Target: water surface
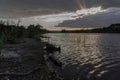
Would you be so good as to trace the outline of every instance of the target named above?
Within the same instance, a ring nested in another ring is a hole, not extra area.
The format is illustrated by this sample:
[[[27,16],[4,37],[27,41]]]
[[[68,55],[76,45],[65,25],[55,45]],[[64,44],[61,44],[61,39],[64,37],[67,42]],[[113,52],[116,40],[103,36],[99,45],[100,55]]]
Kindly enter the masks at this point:
[[[49,42],[57,45],[61,45],[61,49],[62,47],[61,53],[56,53],[54,54],[55,58],[62,62],[63,64],[62,68],[59,70],[67,80],[72,80],[73,78],[76,80],[120,80],[120,34],[94,34],[76,33],[60,33],[54,34],[56,33],[45,34],[50,37],[50,38]]]

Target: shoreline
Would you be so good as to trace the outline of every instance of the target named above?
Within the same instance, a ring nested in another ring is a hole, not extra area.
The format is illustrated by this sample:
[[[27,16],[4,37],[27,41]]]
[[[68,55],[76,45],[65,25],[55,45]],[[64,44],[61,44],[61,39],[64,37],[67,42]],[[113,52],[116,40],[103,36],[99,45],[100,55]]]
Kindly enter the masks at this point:
[[[12,79],[13,80],[35,80],[33,79],[38,80],[55,80],[56,78],[58,79],[56,80],[61,80],[59,76],[59,79],[58,78],[59,75],[58,74],[54,72],[49,70],[49,67],[48,67],[44,58],[44,54],[50,55],[49,54],[44,48],[47,44],[48,44],[50,43],[40,41],[39,39],[27,38],[25,38],[20,40],[19,39],[18,43],[14,44],[5,44],[1,50],[2,57],[1,55],[0,58],[1,56],[0,71],[0,75],[2,80],[3,78],[4,80],[5,76],[9,77],[10,80]],[[14,74],[17,73],[16,75]],[[57,76],[53,76],[56,75],[57,75]],[[20,77],[21,76],[23,77]],[[49,77],[50,76],[52,77]],[[31,77],[33,78],[30,78]]]

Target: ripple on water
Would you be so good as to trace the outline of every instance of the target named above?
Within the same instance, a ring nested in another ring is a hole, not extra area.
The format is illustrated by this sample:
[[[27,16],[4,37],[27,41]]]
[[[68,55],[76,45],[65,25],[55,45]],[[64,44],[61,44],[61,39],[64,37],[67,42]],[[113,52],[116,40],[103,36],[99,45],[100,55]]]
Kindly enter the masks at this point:
[[[120,78],[120,77],[116,75],[119,73],[120,75],[120,72],[115,73],[117,72],[114,71],[120,70],[120,38],[118,34],[80,34],[76,33],[76,34],[71,33],[63,34],[59,33],[61,34],[48,34],[46,35],[51,37],[51,38],[50,42],[54,44],[61,45],[62,48],[61,53],[55,53],[55,57],[63,63],[63,66],[61,71],[64,75],[66,77],[70,77],[71,80],[74,77],[81,79],[87,78],[85,79],[90,80],[96,80],[96,78],[106,79],[109,80],[113,80],[114,78],[115,77],[111,74],[114,72],[114,75],[118,77],[119,80]],[[107,75],[105,74],[107,74],[111,75],[112,78],[108,78],[110,77]]]

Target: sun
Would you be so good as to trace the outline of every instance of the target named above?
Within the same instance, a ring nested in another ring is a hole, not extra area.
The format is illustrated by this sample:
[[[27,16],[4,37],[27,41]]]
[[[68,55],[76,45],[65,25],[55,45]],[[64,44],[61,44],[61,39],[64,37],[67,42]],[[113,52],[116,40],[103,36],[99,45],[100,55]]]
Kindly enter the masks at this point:
[[[75,0],[79,8],[80,9],[76,11],[77,16],[75,17],[77,18],[81,18],[85,16],[95,14],[100,12],[104,12],[106,10],[103,10],[101,6],[88,8],[87,7],[85,0]]]

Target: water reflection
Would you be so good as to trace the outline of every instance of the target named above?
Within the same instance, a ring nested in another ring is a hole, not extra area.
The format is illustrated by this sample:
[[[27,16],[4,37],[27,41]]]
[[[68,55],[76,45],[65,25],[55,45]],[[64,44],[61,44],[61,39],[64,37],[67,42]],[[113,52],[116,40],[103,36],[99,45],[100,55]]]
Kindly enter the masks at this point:
[[[59,71],[63,74],[64,74],[64,77],[69,80],[73,78],[76,80],[76,79],[89,80],[100,80],[104,79],[108,80],[112,80],[115,78],[116,78],[120,79],[120,77],[118,76],[117,76],[119,72],[115,73],[114,69],[115,70],[120,70],[120,41],[119,34],[74,34],[70,33],[72,34],[65,33],[67,34],[48,34],[46,35],[51,37],[51,38],[50,42],[54,44],[61,45],[62,49],[61,54],[57,53],[54,54],[54,56],[64,64],[62,68],[63,69]],[[108,73],[110,75],[112,75],[111,77],[111,78],[108,77]],[[116,75],[113,75],[111,74],[113,73]]]

